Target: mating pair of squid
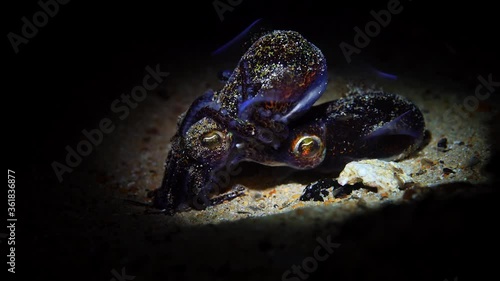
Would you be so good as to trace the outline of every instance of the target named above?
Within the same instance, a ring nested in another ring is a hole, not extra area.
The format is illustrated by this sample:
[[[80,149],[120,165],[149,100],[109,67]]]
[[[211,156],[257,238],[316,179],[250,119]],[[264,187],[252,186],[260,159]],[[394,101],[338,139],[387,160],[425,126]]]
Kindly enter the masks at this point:
[[[153,206],[169,214],[189,208],[201,209],[219,202],[210,196],[220,191],[217,186],[217,174],[244,161],[251,161],[270,166],[286,166],[300,170],[312,169],[328,173],[339,171],[350,161],[371,158],[394,160],[402,159],[417,149],[422,142],[425,128],[423,115],[416,105],[402,96],[381,92],[365,92],[313,106],[327,88],[327,67],[325,58],[320,50],[295,31],[273,31],[261,37],[252,44],[243,56],[221,90],[207,92],[195,100],[187,111],[179,119],[177,131],[171,140],[172,145],[166,161],[164,177],[160,187],[153,194]]]

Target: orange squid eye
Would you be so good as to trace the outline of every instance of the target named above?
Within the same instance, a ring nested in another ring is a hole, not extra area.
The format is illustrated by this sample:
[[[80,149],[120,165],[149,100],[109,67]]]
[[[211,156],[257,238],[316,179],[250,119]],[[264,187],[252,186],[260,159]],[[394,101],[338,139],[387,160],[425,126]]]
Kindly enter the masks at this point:
[[[315,136],[307,135],[305,136],[301,136],[297,138],[294,142],[293,149],[293,153],[298,157],[304,157],[309,158],[317,156],[317,155],[323,151],[323,143],[319,137]]]

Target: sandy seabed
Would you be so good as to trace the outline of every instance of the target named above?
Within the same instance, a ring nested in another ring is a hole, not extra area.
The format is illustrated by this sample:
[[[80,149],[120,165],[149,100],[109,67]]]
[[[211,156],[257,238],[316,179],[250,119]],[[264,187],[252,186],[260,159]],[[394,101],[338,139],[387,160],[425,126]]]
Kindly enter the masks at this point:
[[[122,267],[137,280],[190,280],[201,277],[208,280],[283,280],[294,277],[304,279],[295,273],[284,274],[295,265],[303,266],[304,259],[313,256],[319,240],[336,242],[339,246],[324,261],[305,265],[316,269],[304,273],[309,277],[327,273],[333,278],[356,279],[422,280],[430,276],[439,281],[460,273],[479,245],[467,246],[457,244],[466,237],[477,238],[479,229],[486,226],[476,218],[491,206],[482,200],[489,197],[491,176],[488,170],[495,132],[491,126],[498,114],[493,102],[487,99],[465,117],[445,111],[474,93],[459,82],[444,78],[414,79],[411,72],[400,72],[398,80],[387,80],[357,69],[339,68],[329,72],[329,85],[319,103],[342,97],[348,82],[374,84],[386,91],[400,94],[414,101],[424,113],[428,135],[422,148],[409,157],[399,162],[406,174],[412,177],[415,185],[407,189],[384,193],[362,188],[340,198],[327,197],[324,202],[305,202],[298,200],[305,186],[327,176],[305,172],[290,174],[287,169],[244,164],[242,174],[230,179],[233,184],[243,184],[247,189],[244,196],[203,211],[189,211],[170,216],[144,214],[145,208],[126,203],[125,198],[148,203],[147,193],[160,185],[164,171],[164,162],[170,147],[169,140],[174,135],[178,116],[186,110],[194,99],[209,88],[218,89],[223,86],[217,79],[216,73],[228,65],[206,67],[201,64],[189,72],[172,72],[160,92],[150,93],[125,120],[116,122],[117,127],[71,176],[72,187],[58,193],[61,198],[72,198],[63,204],[66,216],[56,219],[58,231],[50,237],[56,242],[75,246],[58,248],[60,257],[73,256],[72,260],[60,259],[65,267],[92,265],[106,277],[114,267],[119,272]],[[445,137],[447,141],[446,149],[438,149],[437,143]],[[487,230],[482,232],[486,241],[495,232]]]

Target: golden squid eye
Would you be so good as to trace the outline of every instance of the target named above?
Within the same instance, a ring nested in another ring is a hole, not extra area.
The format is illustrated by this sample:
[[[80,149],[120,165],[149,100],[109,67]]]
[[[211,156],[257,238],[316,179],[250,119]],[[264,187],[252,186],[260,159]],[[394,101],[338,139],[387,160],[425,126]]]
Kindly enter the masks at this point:
[[[211,131],[211,132],[204,134],[201,138],[201,142],[204,147],[211,149],[215,149],[219,147],[222,143],[224,139],[224,135],[222,132],[218,131]]]
[[[322,152],[323,148],[322,141],[316,136],[312,136],[306,135],[308,136],[303,136],[297,139],[293,148],[293,152],[296,156],[301,157],[314,157],[318,155],[318,153]]]

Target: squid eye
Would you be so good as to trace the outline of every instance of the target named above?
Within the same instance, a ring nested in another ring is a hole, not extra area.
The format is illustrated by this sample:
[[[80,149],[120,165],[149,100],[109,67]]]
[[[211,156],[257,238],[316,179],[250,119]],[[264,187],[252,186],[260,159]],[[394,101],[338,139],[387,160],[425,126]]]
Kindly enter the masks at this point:
[[[211,131],[211,132],[204,134],[201,138],[201,142],[204,147],[211,149],[215,149],[219,147],[222,143],[224,139],[224,135],[222,132],[218,131]]]
[[[318,153],[322,152],[323,148],[322,141],[316,136],[303,136],[299,138],[298,138],[293,148],[293,152],[296,156],[301,157],[314,157],[318,155]]]

